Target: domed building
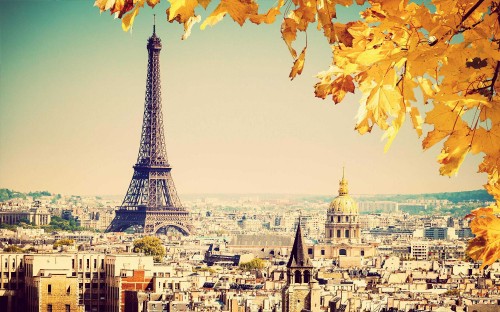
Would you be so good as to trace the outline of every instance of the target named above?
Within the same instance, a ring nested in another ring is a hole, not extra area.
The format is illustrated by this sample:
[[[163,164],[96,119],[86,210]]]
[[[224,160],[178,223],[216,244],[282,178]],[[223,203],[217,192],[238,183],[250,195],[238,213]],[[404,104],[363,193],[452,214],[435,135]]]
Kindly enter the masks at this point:
[[[325,225],[325,241],[329,243],[360,243],[360,227],[358,206],[356,202],[348,193],[348,183],[343,174],[339,184],[339,194],[330,204],[327,213],[327,217]]]
[[[343,173],[339,185],[338,196],[331,201],[327,210],[327,218],[325,224],[325,240],[308,248],[308,254],[314,259],[331,259],[341,267],[359,267],[362,259],[375,256],[376,246],[373,244],[361,243],[361,235],[358,204],[349,194],[348,183]]]

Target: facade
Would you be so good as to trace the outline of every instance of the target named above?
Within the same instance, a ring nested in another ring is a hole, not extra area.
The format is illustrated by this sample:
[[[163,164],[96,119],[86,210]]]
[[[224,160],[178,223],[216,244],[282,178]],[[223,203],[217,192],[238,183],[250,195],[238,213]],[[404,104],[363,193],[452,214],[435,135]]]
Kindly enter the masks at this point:
[[[4,254],[0,254],[0,307],[4,307],[8,311],[25,311],[25,301],[23,300],[25,288],[24,277],[24,262],[23,264],[24,254]]]
[[[457,239],[458,237],[453,227],[430,227],[424,229],[424,237],[429,239],[438,240],[448,240]]]
[[[318,311],[320,308],[320,294],[321,290],[318,283],[314,278],[314,268],[310,259],[307,254],[301,231],[301,224],[299,220],[293,247],[287,266],[287,278],[286,285],[282,291],[282,312]]]
[[[4,223],[12,225],[13,224],[17,224],[21,221],[25,220],[30,222],[30,223],[38,226],[43,225],[47,225],[51,222],[51,217],[50,213],[46,210],[41,208],[33,208],[28,211],[0,211],[0,224]]]

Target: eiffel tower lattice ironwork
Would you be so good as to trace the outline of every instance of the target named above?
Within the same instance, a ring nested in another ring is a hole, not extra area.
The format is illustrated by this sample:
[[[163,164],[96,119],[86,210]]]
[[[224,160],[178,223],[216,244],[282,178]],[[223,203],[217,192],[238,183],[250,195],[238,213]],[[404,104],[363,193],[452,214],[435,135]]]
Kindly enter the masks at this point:
[[[174,228],[183,234],[188,236],[191,231],[189,212],[183,207],[177,194],[171,174],[171,167],[168,162],[165,143],[161,105],[160,75],[159,56],[162,45],[160,39],[156,34],[154,25],[153,34],[148,40],[147,46],[148,54],[148,69],[144,112],[141,139],[137,162],[134,167],[134,173],[126,195],[121,205],[116,211],[115,217],[105,232],[114,232],[123,231],[132,227],[145,233],[156,233],[161,229]]]

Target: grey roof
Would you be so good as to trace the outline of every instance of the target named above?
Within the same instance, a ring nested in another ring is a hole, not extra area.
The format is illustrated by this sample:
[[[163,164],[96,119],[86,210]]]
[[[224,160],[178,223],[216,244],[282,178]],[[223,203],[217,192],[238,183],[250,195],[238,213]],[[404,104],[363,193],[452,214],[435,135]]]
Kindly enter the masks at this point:
[[[310,259],[306,252],[302,234],[301,231],[301,227],[300,216],[299,221],[297,226],[297,230],[294,242],[291,253],[290,258],[287,265],[288,268],[297,267],[302,267],[300,268],[308,267],[312,268],[313,267]]]
[[[289,247],[293,245],[292,237],[274,234],[267,234],[255,235],[245,234],[241,234],[234,237],[229,244],[229,246],[270,246],[277,247],[275,246],[284,247]]]

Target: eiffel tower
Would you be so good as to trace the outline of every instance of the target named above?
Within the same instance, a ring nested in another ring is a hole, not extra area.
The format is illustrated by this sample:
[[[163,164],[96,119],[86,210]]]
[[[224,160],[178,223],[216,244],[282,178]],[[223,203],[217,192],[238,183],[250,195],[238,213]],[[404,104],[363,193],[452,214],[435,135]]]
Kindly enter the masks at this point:
[[[141,139],[137,162],[134,166],[134,173],[126,195],[121,205],[116,211],[115,217],[105,232],[117,232],[132,228],[137,232],[152,234],[172,228],[188,236],[191,231],[189,212],[183,207],[177,194],[171,174],[171,167],[167,159],[161,105],[160,74],[159,55],[162,47],[160,38],[156,34],[154,25],[153,34],[148,40],[147,46],[148,54],[148,66],[145,103]]]

